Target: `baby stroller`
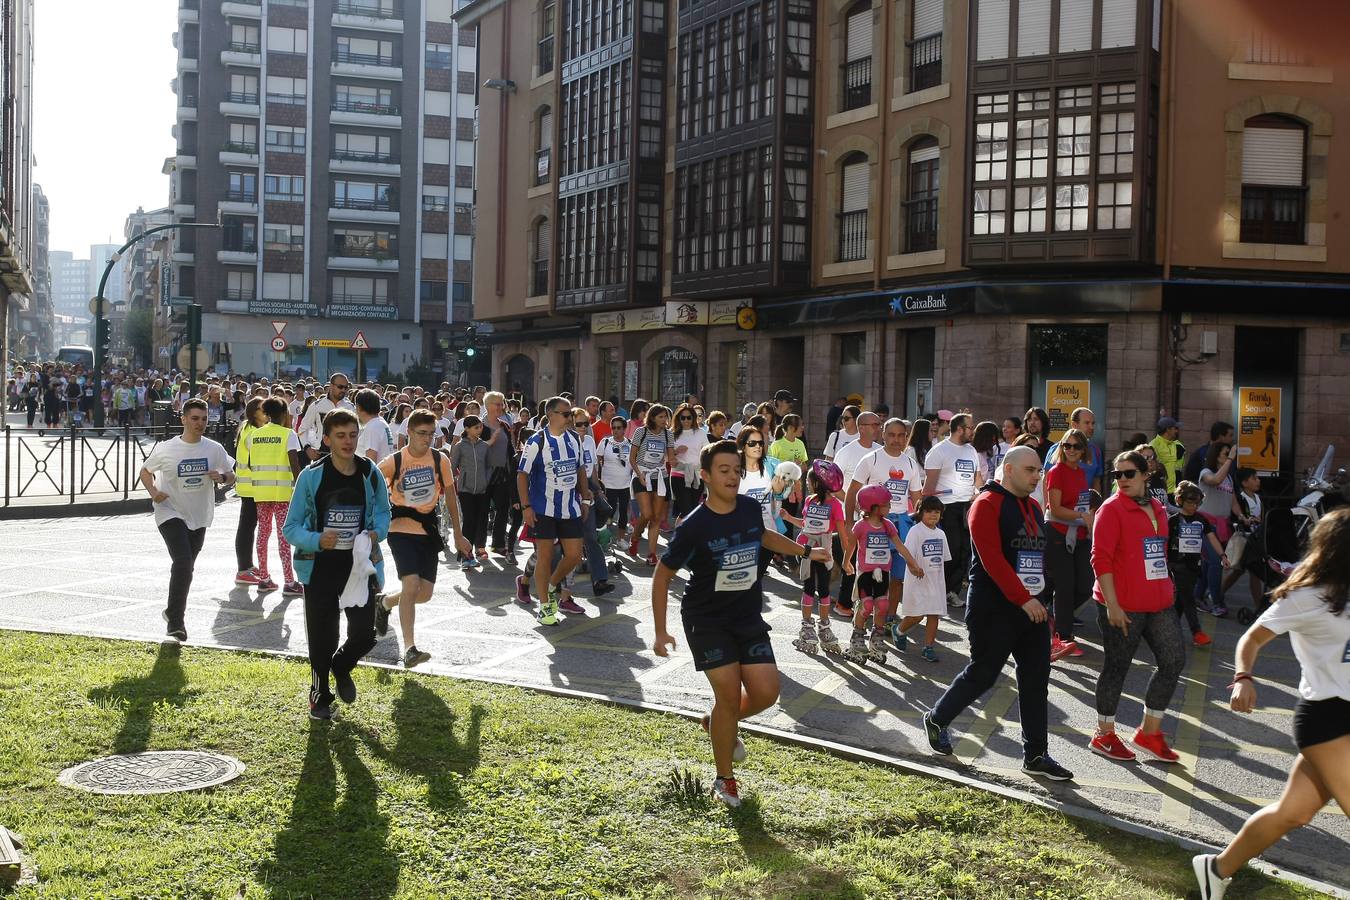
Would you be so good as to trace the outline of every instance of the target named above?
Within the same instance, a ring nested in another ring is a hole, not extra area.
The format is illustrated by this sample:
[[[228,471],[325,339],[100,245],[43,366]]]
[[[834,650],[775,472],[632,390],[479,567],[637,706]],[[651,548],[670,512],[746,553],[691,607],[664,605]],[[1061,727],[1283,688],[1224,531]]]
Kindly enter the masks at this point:
[[[1269,594],[1285,580],[1293,565],[1303,554],[1292,510],[1286,508],[1270,510],[1263,521],[1249,532],[1238,531],[1246,536],[1246,543],[1240,559],[1232,562],[1259,580],[1262,588],[1262,599],[1256,609],[1241,608],[1237,612],[1237,619],[1244,627],[1249,625],[1270,606]]]

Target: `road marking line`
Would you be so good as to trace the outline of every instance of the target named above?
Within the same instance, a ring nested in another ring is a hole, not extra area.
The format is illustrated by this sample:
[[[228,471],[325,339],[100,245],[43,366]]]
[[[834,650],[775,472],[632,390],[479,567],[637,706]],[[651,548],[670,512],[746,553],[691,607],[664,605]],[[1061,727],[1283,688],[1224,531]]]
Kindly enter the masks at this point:
[[[1175,738],[1172,743],[1173,749],[1181,758],[1179,762],[1168,767],[1161,816],[1162,822],[1185,826],[1190,821],[1197,785],[1195,778],[1201,740],[1205,727],[1203,719],[1214,653],[1192,653],[1190,663],[1183,675],[1186,682]]]
[[[1013,683],[1005,678],[1001,678],[1002,683],[989,695],[971,727],[962,731],[954,747],[954,754],[971,765],[981,757],[990,738],[999,730],[1001,721],[1006,715],[1017,698]]]

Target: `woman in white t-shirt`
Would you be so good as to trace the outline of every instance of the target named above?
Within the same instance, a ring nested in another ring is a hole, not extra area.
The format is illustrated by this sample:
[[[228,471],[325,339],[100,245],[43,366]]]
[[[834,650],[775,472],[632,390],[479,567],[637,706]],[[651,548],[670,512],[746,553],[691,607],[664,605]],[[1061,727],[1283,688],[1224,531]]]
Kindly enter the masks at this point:
[[[1313,530],[1307,555],[1284,583],[1272,592],[1272,603],[1237,643],[1230,707],[1237,712],[1251,712],[1257,702],[1253,670],[1261,648],[1282,633],[1290,633],[1292,647],[1301,669],[1298,700],[1293,717],[1293,738],[1299,751],[1280,799],[1252,815],[1222,853],[1196,855],[1192,864],[1204,898],[1221,898],[1234,873],[1295,828],[1309,821],[1333,798],[1343,811],[1350,810],[1350,613],[1346,609],[1350,591],[1350,508],[1342,507],[1322,518]]]
[[[673,443],[675,462],[671,469],[671,481],[674,498],[673,512],[677,522],[689,514],[700,503],[701,483],[699,475],[701,451],[708,442],[708,434],[697,426],[697,413],[694,407],[684,404],[677,409],[674,416]]]
[[[628,423],[622,416],[616,416],[611,419],[611,434],[603,438],[597,446],[596,456],[600,474],[600,480],[610,504],[614,509],[614,520],[621,533],[627,532],[629,510],[633,475],[630,460],[631,445],[625,438]]]
[[[825,458],[833,460],[838,451],[849,444],[859,439],[859,433],[857,425],[857,418],[861,412],[860,407],[853,405],[849,405],[844,408],[839,418],[839,429],[830,434],[822,453]]]

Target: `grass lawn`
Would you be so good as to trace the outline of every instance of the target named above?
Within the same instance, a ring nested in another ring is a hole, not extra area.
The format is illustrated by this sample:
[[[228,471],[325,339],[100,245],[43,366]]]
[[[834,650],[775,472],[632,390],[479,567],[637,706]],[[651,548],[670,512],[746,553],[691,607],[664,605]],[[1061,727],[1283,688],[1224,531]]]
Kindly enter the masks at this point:
[[[671,774],[680,769],[708,783],[712,773],[707,740],[688,720],[542,696],[523,690],[366,669],[356,672],[360,700],[339,723],[310,723],[305,712],[308,668],[297,662],[223,651],[0,632],[0,820],[29,839],[40,883],[11,890],[15,897],[279,897],[360,898],[413,897],[752,897],[1171,898],[1196,895],[1185,852],[952,785],[751,738],[741,777],[750,799],[735,813],[676,788]],[[138,798],[88,795],[56,784],[60,769],[97,756],[148,749],[208,749],[236,756],[249,767],[240,779],[211,791]],[[1236,879],[1229,898],[1315,896],[1249,871]]]

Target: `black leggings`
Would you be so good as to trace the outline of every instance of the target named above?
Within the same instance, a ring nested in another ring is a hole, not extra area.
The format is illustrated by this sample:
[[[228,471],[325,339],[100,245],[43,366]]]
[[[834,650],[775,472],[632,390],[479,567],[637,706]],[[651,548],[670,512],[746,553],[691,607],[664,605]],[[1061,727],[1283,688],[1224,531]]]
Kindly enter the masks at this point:
[[[631,497],[629,488],[622,488],[618,489],[604,488],[607,499],[614,511],[611,521],[621,528],[626,528],[628,523],[630,501]]]
[[[1172,567],[1172,577],[1175,588],[1175,608],[1178,616],[1185,618],[1192,635],[1202,631],[1198,618],[1195,596],[1195,587],[1200,578],[1198,564],[1192,567],[1182,563]]]
[[[486,547],[488,530],[489,496],[486,492],[477,494],[460,490],[458,497],[464,536],[476,549]]]
[[[697,507],[701,493],[701,485],[695,487],[687,485],[688,479],[674,476],[671,480],[673,499],[673,513],[676,520],[681,519]]]
[[[1151,677],[1144,696],[1145,710],[1160,714],[1165,710],[1174,695],[1186,659],[1177,616],[1169,609],[1148,613],[1130,612],[1128,633],[1109,624],[1105,605],[1099,605],[1097,616],[1102,636],[1104,658],[1096,689],[1096,709],[1100,716],[1114,716],[1125,681],[1140,641],[1147,643],[1155,658],[1157,667]]]
[[[369,581],[369,591],[365,605],[340,610],[338,604],[341,587],[325,591],[306,586],[304,599],[306,631],[311,672],[310,702],[317,705],[331,704],[334,698],[329,687],[330,672],[349,673],[376,644],[374,627],[377,580],[372,576]],[[340,619],[344,614],[347,621],[347,640],[339,649]]]
[[[172,560],[167,603],[167,615],[170,625],[183,627],[187,597],[193,579],[195,560],[202,549],[206,528],[190,530],[182,519],[174,518],[161,523],[158,527]]]
[[[1091,566],[1089,538],[1079,538],[1073,550],[1068,549],[1065,535],[1060,533],[1057,528],[1049,527],[1047,531],[1047,542],[1045,554],[1047,573],[1054,591],[1053,612],[1055,633],[1065,642],[1072,641],[1074,637],[1074,613],[1090,599],[1095,577]]]
[[[830,567],[826,564],[813,561],[810,565],[810,573],[803,585],[804,594],[823,600],[829,598],[830,582]]]
[[[237,571],[244,572],[252,568],[253,564],[256,527],[258,522],[256,502],[252,497],[241,497],[241,510],[235,540],[235,548],[237,564]]]

